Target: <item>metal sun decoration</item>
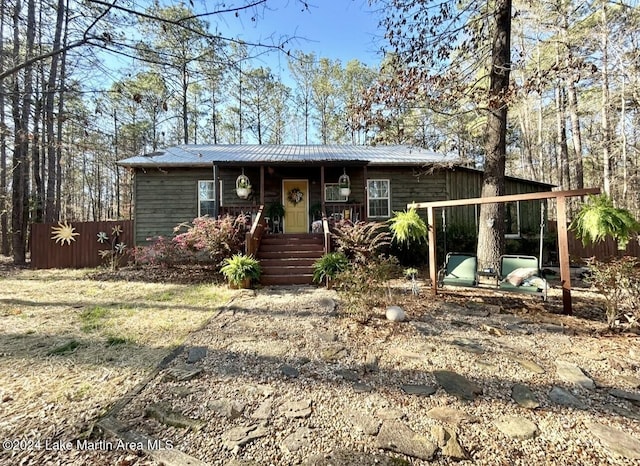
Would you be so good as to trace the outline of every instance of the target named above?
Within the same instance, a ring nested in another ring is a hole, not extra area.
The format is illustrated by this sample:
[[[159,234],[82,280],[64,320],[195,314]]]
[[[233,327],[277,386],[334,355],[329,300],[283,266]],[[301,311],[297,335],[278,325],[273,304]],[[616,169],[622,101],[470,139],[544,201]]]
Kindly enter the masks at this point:
[[[57,244],[59,241],[62,246],[66,242],[69,246],[73,240],[75,242],[75,236],[79,236],[79,233],[75,232],[75,228],[73,227],[65,221],[64,223],[58,222],[58,227],[52,227],[52,232],[53,236],[51,237]]]

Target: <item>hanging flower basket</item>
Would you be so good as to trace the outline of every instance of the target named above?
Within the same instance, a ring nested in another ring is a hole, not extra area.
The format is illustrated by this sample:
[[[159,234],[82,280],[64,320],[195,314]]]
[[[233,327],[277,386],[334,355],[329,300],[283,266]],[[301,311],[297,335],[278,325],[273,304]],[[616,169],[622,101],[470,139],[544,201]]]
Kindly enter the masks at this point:
[[[288,192],[287,197],[288,201],[292,203],[294,206],[302,202],[303,198],[303,192],[298,188],[293,188]]]
[[[247,199],[251,192],[252,187],[249,179],[243,172],[236,180],[236,192],[238,197],[242,199]]]
[[[339,177],[338,182],[339,189],[340,193],[340,195],[344,197],[348,197],[350,194],[350,179],[348,175],[346,173],[346,169],[345,169],[343,174]]]

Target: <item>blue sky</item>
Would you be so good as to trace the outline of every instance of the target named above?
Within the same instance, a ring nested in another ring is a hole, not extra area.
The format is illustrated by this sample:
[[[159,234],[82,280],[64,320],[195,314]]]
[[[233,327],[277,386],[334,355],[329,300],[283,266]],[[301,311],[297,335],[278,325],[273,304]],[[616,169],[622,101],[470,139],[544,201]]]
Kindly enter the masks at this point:
[[[318,57],[327,57],[333,59],[340,59],[344,66],[350,59],[357,59],[375,68],[380,61],[379,46],[382,34],[378,27],[378,16],[366,0],[312,0],[308,3],[309,7],[306,11],[298,0],[268,0],[266,8],[258,7],[256,22],[250,19],[257,11],[243,12],[237,17],[230,15],[211,17],[212,26],[216,25],[223,34],[241,38],[247,41],[277,41],[284,36],[294,36],[299,37],[291,46],[291,50],[301,50],[306,53],[314,52]],[[276,72],[278,67],[286,69],[286,58],[282,56],[278,59],[277,54],[272,54],[264,61]]]

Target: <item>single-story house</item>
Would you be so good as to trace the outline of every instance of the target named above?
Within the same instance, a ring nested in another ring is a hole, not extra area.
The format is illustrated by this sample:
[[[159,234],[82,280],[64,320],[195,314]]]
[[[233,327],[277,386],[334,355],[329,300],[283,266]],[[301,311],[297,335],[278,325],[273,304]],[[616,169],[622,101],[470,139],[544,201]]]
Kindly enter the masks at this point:
[[[286,234],[311,232],[322,211],[330,217],[357,220],[387,221],[395,211],[406,210],[407,203],[480,197],[483,171],[466,166],[456,157],[408,146],[300,145],[181,145],[121,160],[119,164],[134,170],[134,201],[135,240],[138,245],[146,244],[150,238],[171,235],[175,226],[203,215],[216,216],[226,214],[255,214],[262,205],[268,215],[273,204],[284,206],[284,216],[270,215],[270,229]],[[536,231],[540,222],[539,204],[512,207],[506,216],[511,219],[506,232],[517,236],[522,229]],[[551,191],[551,185],[508,177],[506,184],[506,194]],[[473,206],[452,211],[446,223],[477,222],[477,213]]]

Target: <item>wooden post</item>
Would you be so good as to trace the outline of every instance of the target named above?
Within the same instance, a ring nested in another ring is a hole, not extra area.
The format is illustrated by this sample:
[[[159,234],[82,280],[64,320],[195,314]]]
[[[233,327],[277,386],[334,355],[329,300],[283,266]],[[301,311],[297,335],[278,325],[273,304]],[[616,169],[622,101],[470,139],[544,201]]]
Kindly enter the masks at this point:
[[[435,296],[437,293],[437,274],[436,241],[436,227],[434,219],[434,208],[430,206],[427,209],[428,244],[429,250],[429,263],[430,277],[432,284],[432,291]]]
[[[260,205],[264,207],[265,201],[265,174],[264,165],[260,165]]]
[[[220,185],[219,170],[218,166],[214,164],[213,167],[214,189],[214,219],[220,215],[220,207],[222,199],[223,193],[220,192]]]
[[[559,254],[560,270],[560,275],[562,288],[563,314],[572,315],[571,283],[567,229],[566,204],[566,196],[557,196],[557,237]]]
[[[320,170],[320,179],[321,201],[321,214],[323,217],[326,216],[325,197],[325,169],[324,165],[321,165]],[[328,253],[330,251],[324,251]]]

